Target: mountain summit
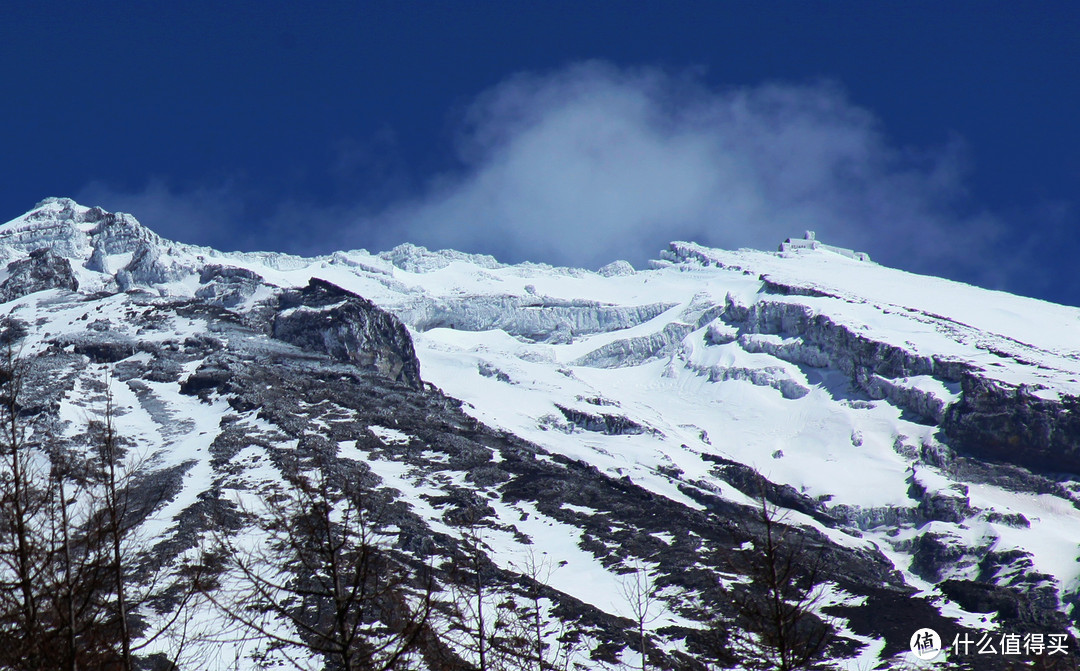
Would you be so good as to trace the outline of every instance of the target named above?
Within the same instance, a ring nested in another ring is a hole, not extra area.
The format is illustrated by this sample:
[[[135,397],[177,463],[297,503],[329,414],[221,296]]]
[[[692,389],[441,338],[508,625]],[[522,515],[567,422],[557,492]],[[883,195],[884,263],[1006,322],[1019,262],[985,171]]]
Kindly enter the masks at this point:
[[[22,399],[7,422],[29,421],[27,452],[46,464],[55,443],[90,463],[97,452],[84,418],[105,412],[129,456],[132,589],[148,590],[152,571],[199,567],[198,590],[139,602],[128,615],[140,668],[259,669],[287,663],[327,669],[348,666],[323,640],[335,640],[333,609],[317,589],[323,565],[283,541],[325,507],[328,538],[350,525],[348,510],[378,509],[377,553],[350,559],[380,557],[384,591],[352,628],[400,653],[387,668],[763,668],[777,648],[757,607],[772,597],[802,611],[792,632],[823,632],[811,662],[849,669],[908,668],[914,632],[934,628],[951,664],[994,670],[1020,662],[1075,664],[1080,564],[1080,310],[888,268],[809,238],[787,241],[778,252],[718,250],[676,241],[645,271],[617,261],[596,272],[536,264],[504,265],[490,257],[404,245],[378,255],[357,249],[311,259],[273,253],[229,253],[166,241],[131,217],[52,197],[0,228],[0,284],[5,342],[17,343]],[[782,562],[791,568],[789,583],[771,584],[760,568]],[[970,641],[991,640],[998,654],[979,654]],[[1005,654],[1004,641],[1029,646]]]

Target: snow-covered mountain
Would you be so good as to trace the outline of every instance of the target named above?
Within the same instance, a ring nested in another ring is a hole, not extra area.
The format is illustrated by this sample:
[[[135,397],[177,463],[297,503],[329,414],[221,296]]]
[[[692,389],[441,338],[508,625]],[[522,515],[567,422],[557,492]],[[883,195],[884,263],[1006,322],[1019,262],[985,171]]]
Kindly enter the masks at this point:
[[[660,599],[648,656],[658,668],[739,668],[739,652],[714,635],[739,629],[738,596],[761,588],[746,577],[760,539],[758,491],[763,491],[815,558],[824,558],[819,613],[837,632],[828,656],[841,669],[910,664],[909,637],[920,627],[933,627],[948,644],[957,636],[1020,634],[1064,635],[1069,655],[1075,655],[1080,593],[1080,310],[892,269],[821,244],[787,244],[781,252],[717,250],[675,241],[647,271],[617,261],[595,272],[535,264],[505,265],[490,257],[404,245],[378,255],[354,250],[311,259],[272,253],[229,253],[165,241],[131,217],[52,198],[0,228],[0,312],[26,326],[20,354],[32,364],[31,388],[57,432],[77,435],[80,418],[95,411],[88,389],[108,371],[118,430],[139,449],[165,496],[140,529],[154,553],[177,562],[222,533],[245,538],[245,526],[221,523],[252,493],[283,486],[283,454],[326,453],[364,485],[393,492],[396,552],[430,563],[459,549],[466,514],[481,534],[491,585],[518,598],[528,581],[521,567],[530,548],[550,560],[545,617],[580,635],[577,662],[587,669],[640,666],[633,607],[623,595],[627,571],[643,566]],[[189,647],[206,668],[261,668],[285,653],[266,641],[226,639]],[[474,654],[433,625],[427,665],[468,669]],[[1025,657],[974,653],[951,661],[995,669]],[[194,619],[205,629],[228,629],[223,615],[205,602]],[[435,598],[453,600],[442,579]],[[166,636],[146,650],[168,652]]]

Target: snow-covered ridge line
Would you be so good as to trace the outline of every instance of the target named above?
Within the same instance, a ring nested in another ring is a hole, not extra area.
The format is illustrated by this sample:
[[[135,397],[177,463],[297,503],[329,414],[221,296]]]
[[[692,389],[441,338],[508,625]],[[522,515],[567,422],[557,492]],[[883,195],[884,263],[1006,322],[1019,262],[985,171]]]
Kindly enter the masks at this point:
[[[934,609],[912,593],[931,595],[952,618],[982,603],[970,595],[983,592],[1064,629],[1080,620],[1066,605],[1080,600],[1074,500],[1080,501],[1080,358],[1080,311],[895,270],[810,246],[778,252],[728,251],[675,242],[653,270],[636,271],[618,262],[596,272],[531,264],[505,265],[490,257],[404,246],[376,255],[359,249],[311,259],[270,253],[224,253],[161,240],[128,215],[113,215],[52,199],[0,229],[0,295],[8,314],[31,326],[28,351],[47,353],[55,365],[113,367],[156,426],[145,433],[162,444],[180,441],[166,421],[204,408],[243,418],[199,423],[209,434],[176,449],[203,450],[216,431],[231,436],[194,461],[200,478],[232,482],[216,468],[243,470],[266,454],[330,451],[364,466],[366,476],[415,499],[407,544],[421,545],[422,529],[452,531],[448,506],[478,492],[492,511],[493,552],[507,571],[524,534],[554,523],[574,565],[610,586],[628,539],[683,564],[663,564],[663,571],[691,576],[704,556],[727,551],[714,536],[755,504],[754,486],[764,476],[772,502],[792,511],[793,521],[863,572],[858,579],[888,574],[901,608]],[[559,488],[566,469],[636,501],[630,510]],[[348,411],[323,402],[323,391],[358,384],[356,369],[381,376],[380,384]],[[587,580],[566,580],[570,596],[601,610],[606,608]],[[443,415],[437,396],[432,385],[463,402],[461,416]],[[640,514],[655,538],[643,542],[628,524]],[[451,436],[431,432],[425,412],[454,426]],[[268,418],[277,423],[249,434],[240,429]],[[871,589],[868,610],[885,607]],[[652,508],[667,510],[671,520],[656,520]],[[1018,626],[1003,606],[1002,626]],[[678,527],[681,516],[702,527]]]

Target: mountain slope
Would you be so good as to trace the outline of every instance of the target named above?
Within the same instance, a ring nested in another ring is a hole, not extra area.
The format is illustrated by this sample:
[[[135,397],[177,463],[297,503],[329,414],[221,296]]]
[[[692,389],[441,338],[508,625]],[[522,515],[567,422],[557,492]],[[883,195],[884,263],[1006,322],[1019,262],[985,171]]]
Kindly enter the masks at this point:
[[[439,566],[461,559],[465,527],[480,528],[492,586],[523,599],[529,588],[521,561],[530,548],[550,557],[548,616],[582,635],[581,663],[590,668],[636,665],[633,610],[620,594],[621,574],[644,565],[658,589],[665,611],[653,624],[652,663],[689,670],[709,661],[734,666],[731,647],[705,632],[739,629],[738,596],[761,589],[743,577],[761,540],[758,491],[786,513],[794,534],[824,562],[822,612],[840,632],[829,655],[846,668],[903,663],[911,634],[923,625],[937,629],[948,644],[956,633],[983,631],[1064,634],[1075,651],[1080,539],[1080,421],[1074,411],[1080,391],[1080,310],[897,271],[821,248],[731,252],[675,242],[648,271],[614,263],[597,273],[532,264],[504,265],[489,257],[403,246],[379,255],[353,250],[311,260],[277,254],[226,253],[164,241],[133,218],[50,198],[0,229],[2,313],[26,325],[23,353],[33,361],[34,392],[68,435],[93,407],[88,390],[109,371],[121,431],[138,445],[166,497],[141,532],[174,561],[192,555],[217,535],[251,533],[227,522],[250,493],[287,488],[290,459],[326,458],[370,491],[390,491],[399,556]],[[198,651],[208,668],[257,668],[272,651],[267,642],[231,643]],[[477,661],[433,622],[428,658],[455,669]],[[207,630],[228,629],[221,614],[204,603],[197,618]],[[454,601],[448,572],[438,572],[436,600]],[[978,657],[979,669],[1009,660]]]

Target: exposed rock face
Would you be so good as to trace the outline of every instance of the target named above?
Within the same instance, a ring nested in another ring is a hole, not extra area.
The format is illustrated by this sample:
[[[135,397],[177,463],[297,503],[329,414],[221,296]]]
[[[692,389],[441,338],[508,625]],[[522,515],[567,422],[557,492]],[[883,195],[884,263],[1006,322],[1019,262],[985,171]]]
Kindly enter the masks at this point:
[[[635,435],[645,433],[651,430],[625,417],[611,414],[594,414],[558,405],[556,406],[566,419],[569,422],[583,430],[602,433],[608,435]]]
[[[991,585],[969,581],[950,579],[940,583],[941,591],[968,611],[994,614],[999,620],[1017,622],[1019,631],[1065,631],[1068,626],[1068,620],[1054,609],[1047,609],[1045,603],[1039,603],[1041,595],[1031,595]]]
[[[937,582],[946,577],[958,574],[963,575],[964,569],[975,566],[978,557],[971,556],[980,548],[971,548],[952,530],[937,523],[932,523],[914,542],[914,555],[911,569],[918,575],[932,582]]]
[[[7,302],[35,292],[50,289],[64,289],[77,292],[79,286],[68,259],[59,256],[46,247],[32,252],[28,258],[12,262],[7,267],[9,276],[0,286],[0,302]]]
[[[872,398],[885,398],[931,423],[939,423],[945,414],[946,400],[926,389],[903,383],[907,378],[924,377],[937,380],[939,388],[955,385],[970,374],[971,365],[944,357],[920,355],[888,343],[878,341],[861,334],[825,315],[816,313],[806,305],[768,298],[767,294],[827,296],[821,292],[765,280],[767,293],[750,307],[740,305],[729,296],[721,320],[736,329],[739,344],[745,351],[767,353],[785,361],[806,367],[835,369],[845,374],[853,385]],[[717,325],[709,329],[710,342],[729,342],[732,338]]]
[[[273,337],[310,351],[324,353],[339,361],[348,362],[416,388],[421,386],[419,367],[411,339],[405,327],[397,318],[365,299],[324,280],[314,278],[300,291],[282,293],[279,302],[279,311],[272,324]]]
[[[840,324],[827,315],[814,313],[812,309],[804,305],[780,301],[764,299],[750,307],[744,319],[737,308],[724,312],[746,333],[773,334],[801,339],[807,347],[803,349],[792,347],[776,347],[771,353],[782,358],[789,357],[793,362],[818,367],[829,365],[849,374],[857,382],[870,379],[872,375],[893,378],[923,375],[936,375],[948,380],[958,380],[961,372],[965,367],[947,359],[918,355],[893,345],[871,339]]]
[[[98,208],[91,208],[82,213],[74,201],[64,198],[47,198],[37,204],[34,210],[25,217],[28,226],[2,236],[3,245],[28,251],[48,247],[58,255],[66,257],[75,257],[89,252],[89,237],[78,227],[80,223],[93,224],[106,214]]]
[[[778,366],[766,366],[759,368],[751,368],[740,366],[715,365],[708,367],[689,366],[703,375],[707,375],[710,382],[720,382],[734,380],[746,381],[757,386],[776,388],[786,399],[797,399],[805,396],[811,392],[808,388],[791,378],[787,370]]]
[[[930,492],[923,486],[917,482],[912,482],[909,494],[915,499],[919,501],[918,511],[922,520],[929,521],[940,521],[954,523],[959,523],[971,516],[975,511],[970,505],[967,486],[961,485],[955,485],[949,489]]]
[[[1080,399],[1066,396],[1059,399],[1040,398],[1029,388],[1022,385],[1015,387],[973,376],[966,376],[962,382],[963,393],[959,402],[951,405],[945,414],[942,428],[951,441],[963,450],[977,456],[1019,464],[1047,471],[1080,473]]]
[[[125,290],[134,285],[153,285],[178,280],[190,273],[189,269],[171,262],[163,258],[162,249],[158,246],[142,240],[123,240],[133,244],[133,248],[131,261],[117,273],[116,277],[119,287]]]
[[[990,380],[972,365],[943,356],[917,354],[891,344],[876,341],[802,304],[770,300],[764,296],[755,304],[746,308],[730,300],[721,320],[737,330],[739,343],[746,351],[767,353],[789,362],[813,368],[839,369],[861,390],[874,399],[885,399],[940,427],[952,445],[970,454],[1052,472],[1080,473],[1080,399],[1073,397],[1041,398],[1033,388]],[[906,381],[917,376],[937,380],[941,387],[959,388],[957,403]],[[764,279],[766,294],[828,296],[821,292]],[[731,340],[718,326],[709,331],[711,341],[721,343]]]
[[[263,278],[255,272],[243,268],[227,267],[219,265],[211,265],[204,268],[200,274],[200,281],[201,287],[196,291],[195,296],[210,303],[229,308],[235,307],[253,295],[258,287],[263,283]]]

